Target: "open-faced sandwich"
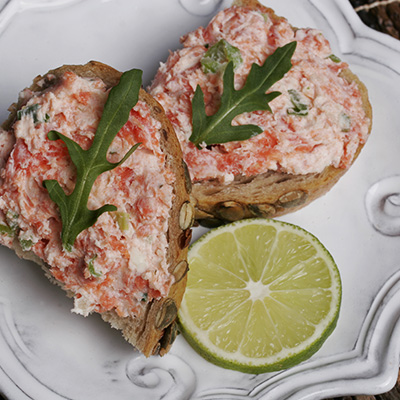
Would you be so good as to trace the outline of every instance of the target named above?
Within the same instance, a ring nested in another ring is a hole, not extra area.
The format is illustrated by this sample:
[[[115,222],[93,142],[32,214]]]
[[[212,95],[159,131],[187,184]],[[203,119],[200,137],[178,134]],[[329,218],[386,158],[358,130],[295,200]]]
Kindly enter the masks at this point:
[[[123,74],[104,64],[92,62],[82,66],[63,66],[36,78],[31,87],[22,91],[17,104],[12,105],[10,116],[0,131],[0,242],[15,250],[19,256],[39,263],[45,270],[49,278],[66,290],[74,299],[74,312],[86,316],[94,311],[116,328],[122,330],[124,337],[147,356],[166,353],[175,336],[175,319],[185,287],[187,266],[186,258],[193,212],[191,208],[180,146],[173,130],[160,105],[141,88],[141,71],[133,70]]]
[[[329,44],[320,31],[313,29],[298,29],[291,26],[288,21],[254,0],[238,0],[232,6],[218,13],[205,28],[201,27],[182,38],[183,48],[171,53],[166,63],[161,65],[149,91],[163,106],[177,133],[193,183],[193,197],[196,203],[196,219],[210,225],[254,216],[275,217],[304,206],[328,191],[350,167],[365,144],[371,128],[372,114],[366,88],[349,69],[347,64],[333,54]]]

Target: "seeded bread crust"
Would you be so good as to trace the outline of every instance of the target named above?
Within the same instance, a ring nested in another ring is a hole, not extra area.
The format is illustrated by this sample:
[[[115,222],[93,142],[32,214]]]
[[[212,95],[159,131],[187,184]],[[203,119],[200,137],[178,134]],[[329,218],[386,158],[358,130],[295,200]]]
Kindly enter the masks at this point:
[[[237,175],[231,183],[221,183],[216,180],[204,180],[193,183],[192,197],[195,205],[196,218],[200,224],[211,227],[219,225],[224,222],[254,217],[277,217],[298,210],[329,191],[345,173],[348,169],[336,168],[328,165],[321,173],[315,173],[304,175],[296,175],[271,171],[266,173],[248,177]],[[372,127],[372,110],[365,85],[348,69],[341,71],[341,76],[347,81],[356,83],[362,95],[362,102],[366,115],[370,119],[369,134]],[[249,7],[266,14],[273,20],[279,20],[283,18],[277,16],[273,10],[262,5],[256,0],[234,0],[233,6]],[[353,163],[361,151],[363,144],[359,144]]]
[[[186,285],[187,259],[187,249],[190,239],[192,218],[194,211],[189,206],[189,192],[190,184],[187,183],[180,146],[171,124],[167,118],[161,105],[142,89],[140,89],[139,98],[150,106],[151,116],[161,123],[160,133],[162,150],[166,155],[166,162],[171,168],[175,175],[173,186],[174,198],[170,212],[167,236],[169,244],[167,252],[167,260],[169,267],[169,272],[175,277],[175,281],[166,297],[149,302],[142,318],[121,318],[113,310],[100,315],[115,328],[121,330],[125,339],[139,350],[146,356],[157,354],[164,355],[169,349],[176,336],[176,317]],[[30,88],[33,92],[39,92],[55,84],[66,71],[70,71],[84,78],[100,78],[109,87],[115,86],[119,81],[121,73],[107,65],[92,61],[84,65],[66,65],[50,71],[46,74],[35,78]],[[31,260],[41,265],[49,279],[62,287],[61,283],[54,279],[49,270],[49,266],[31,252],[23,251],[17,239],[12,246],[20,258]],[[23,104],[17,103],[10,107],[10,115],[3,125],[3,129],[10,130],[16,118],[17,111]],[[48,75],[54,75],[57,79],[47,80]],[[182,208],[186,213],[186,218],[182,220]],[[67,291],[67,295],[71,297],[75,294]]]

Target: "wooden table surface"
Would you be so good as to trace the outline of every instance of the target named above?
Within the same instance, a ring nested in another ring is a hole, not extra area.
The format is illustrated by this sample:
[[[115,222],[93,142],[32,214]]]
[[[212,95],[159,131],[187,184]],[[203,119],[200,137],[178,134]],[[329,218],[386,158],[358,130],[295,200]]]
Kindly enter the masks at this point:
[[[396,39],[400,39],[400,0],[350,0],[352,5],[364,23],[372,28],[396,38]],[[387,393],[375,395],[368,395],[348,396],[325,400],[400,400],[400,372],[394,388]],[[8,400],[6,399],[0,394],[0,400]]]

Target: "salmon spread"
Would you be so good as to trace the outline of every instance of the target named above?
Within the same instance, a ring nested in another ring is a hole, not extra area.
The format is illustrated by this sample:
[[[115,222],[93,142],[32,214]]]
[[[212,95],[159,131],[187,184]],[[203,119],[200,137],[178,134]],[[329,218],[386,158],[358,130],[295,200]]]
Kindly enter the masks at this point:
[[[206,28],[201,27],[181,38],[183,48],[171,53],[166,63],[161,65],[149,90],[152,95],[162,104],[178,135],[191,176],[194,181],[214,179],[223,182],[232,181],[236,175],[250,176],[271,171],[300,175],[321,172],[327,166],[345,169],[350,166],[359,145],[364,143],[368,135],[369,121],[363,109],[362,96],[356,83],[350,83],[342,77],[341,72],[349,66],[333,55],[329,44],[320,31],[313,29],[293,29],[286,19],[245,7],[234,7],[218,12]],[[197,84],[202,88],[207,114],[211,115],[217,112],[223,88],[223,72],[201,68],[207,50],[222,40],[240,52],[241,61],[235,64],[235,90],[242,88],[253,63],[262,65],[267,57],[277,49],[292,41],[298,42],[292,61],[292,69],[268,90],[282,93],[269,104],[272,111],[259,111],[241,114],[234,118],[233,125],[253,124],[259,126],[264,132],[245,141],[238,141],[198,148],[188,140],[192,132],[191,103]]]
[[[52,141],[47,138],[49,130],[56,130],[78,143],[84,149],[88,149],[92,143],[109,91],[101,79],[86,79],[66,71],[52,86],[38,93],[26,88],[20,95],[24,105],[18,113],[15,123],[10,131],[0,130],[0,240],[2,244],[15,247],[16,241],[24,251],[30,251],[43,260],[51,275],[67,290],[74,294],[74,312],[87,315],[91,312],[102,312],[113,310],[121,317],[140,316],[146,304],[153,299],[166,296],[174,278],[168,273],[167,254],[167,235],[169,215],[173,199],[173,187],[174,175],[168,166],[160,144],[160,123],[151,117],[149,106],[140,100],[131,111],[127,122],[114,139],[107,153],[108,162],[117,163],[135,143],[141,143],[137,150],[122,164],[115,169],[99,175],[93,186],[87,205],[89,209],[96,209],[106,204],[114,204],[118,211],[103,213],[94,225],[79,234],[71,251],[63,249],[60,236],[62,227],[57,205],[52,201],[43,185],[43,180],[56,179],[67,194],[73,192],[76,172],[65,145],[61,140]],[[46,80],[56,79],[47,75]]]

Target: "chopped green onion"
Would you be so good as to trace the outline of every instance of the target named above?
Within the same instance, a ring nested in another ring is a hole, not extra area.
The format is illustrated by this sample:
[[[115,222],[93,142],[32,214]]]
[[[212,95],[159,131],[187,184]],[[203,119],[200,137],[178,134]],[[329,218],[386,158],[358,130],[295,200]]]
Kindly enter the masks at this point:
[[[23,251],[27,251],[31,249],[33,245],[33,241],[29,239],[25,239],[19,238],[19,242]]]
[[[201,61],[202,68],[204,73],[215,73],[223,71],[228,63],[232,61],[235,70],[242,62],[242,58],[239,49],[231,45],[230,45],[226,40],[222,39],[210,47],[204,55]]]
[[[268,22],[270,18],[268,14],[266,13],[261,13],[261,14],[263,17],[265,22]]]
[[[38,118],[37,113],[40,107],[40,105],[38,104],[34,104],[30,106],[25,106],[21,108],[21,109],[17,111],[17,119],[20,120],[21,120],[23,116],[32,116],[33,120],[35,124],[39,122]]]
[[[292,108],[288,108],[287,113],[291,115],[295,115],[304,116],[308,115],[308,105],[302,102],[302,100],[301,95],[297,91],[293,89],[289,89],[288,92],[289,93],[291,102],[293,106]]]
[[[18,219],[19,215],[10,210],[7,210],[6,217],[7,223],[14,234],[19,227],[18,223]]]
[[[339,116],[339,125],[340,127],[342,132],[346,132],[350,131],[351,125],[351,120],[350,116],[343,112],[341,112]]]
[[[0,234],[2,234],[4,233],[11,237],[14,235],[14,230],[8,226],[6,225],[0,224]]]
[[[50,114],[46,113],[43,119],[43,121],[40,121],[38,115],[38,110],[40,109],[40,105],[38,104],[34,104],[30,106],[25,106],[21,108],[21,109],[17,111],[17,120],[21,120],[23,116],[30,116],[33,118],[34,124],[36,124],[40,122],[49,122],[50,118]]]
[[[147,302],[148,300],[148,293],[142,293],[142,296],[141,301],[143,302]]]
[[[126,212],[117,212],[115,213],[118,225],[121,231],[125,231],[129,230],[130,215]]]
[[[336,63],[340,63],[341,61],[341,59],[334,54],[331,54],[331,55],[326,58],[328,58],[332,60],[332,61]]]
[[[88,265],[88,269],[91,275],[95,277],[101,277],[102,275],[101,273],[96,271],[94,267],[94,261],[97,257],[97,254],[96,254],[90,258]]]

